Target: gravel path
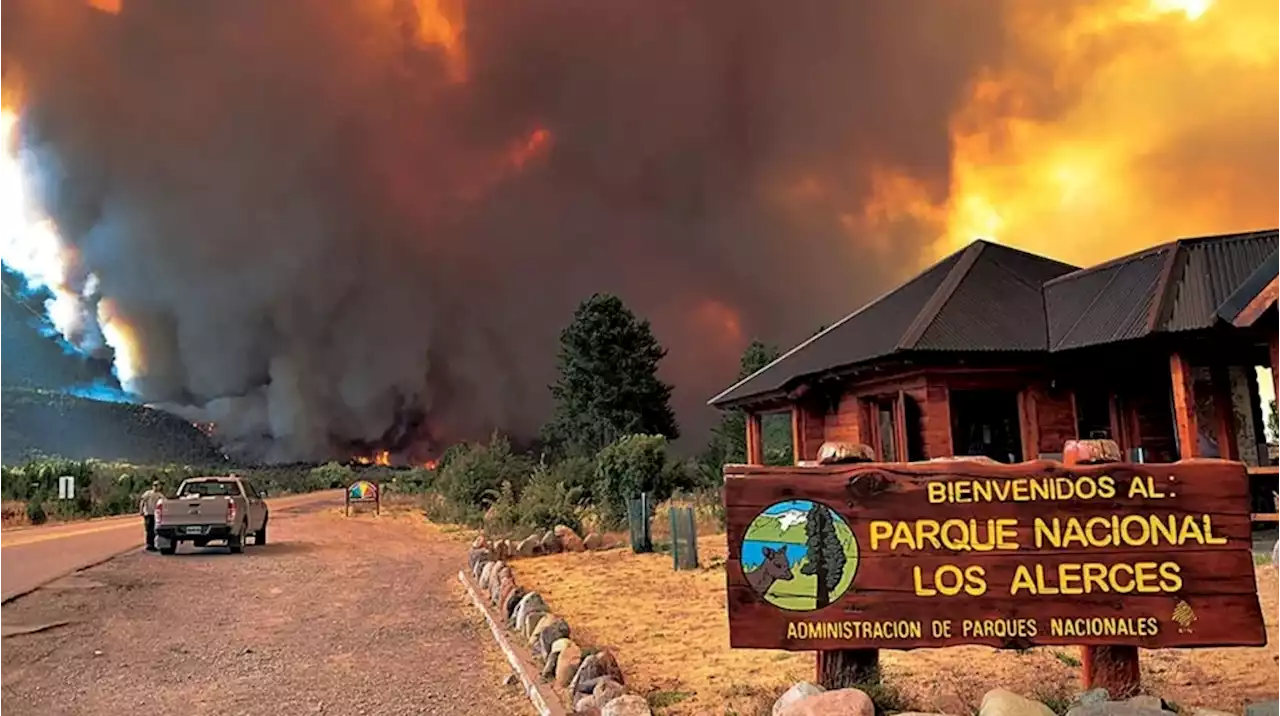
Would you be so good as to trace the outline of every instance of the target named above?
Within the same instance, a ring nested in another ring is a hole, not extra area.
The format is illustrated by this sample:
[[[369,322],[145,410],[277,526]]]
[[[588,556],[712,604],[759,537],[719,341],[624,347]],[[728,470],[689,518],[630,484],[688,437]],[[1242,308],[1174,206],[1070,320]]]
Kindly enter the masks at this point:
[[[195,550],[187,544],[175,558],[137,551],[54,584],[2,607],[5,630],[71,619],[72,624],[37,633],[7,636],[2,645],[4,714],[218,714],[530,714],[533,709],[517,688],[499,685],[507,667],[474,607],[467,602],[455,575],[464,561],[465,545],[410,516],[345,518],[331,509],[320,513],[285,515],[272,519],[272,543],[234,557],[219,549]]]

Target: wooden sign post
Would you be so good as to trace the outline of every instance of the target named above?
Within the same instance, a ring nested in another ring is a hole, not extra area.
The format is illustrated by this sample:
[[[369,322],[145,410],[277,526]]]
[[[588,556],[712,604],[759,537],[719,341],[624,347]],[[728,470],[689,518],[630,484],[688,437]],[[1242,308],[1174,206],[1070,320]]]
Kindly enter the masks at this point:
[[[376,483],[365,480],[358,480],[350,485],[346,491],[346,499],[343,513],[349,517],[352,504],[358,505],[372,503],[375,508],[375,514],[380,514],[380,486]]]
[[[1113,464],[1067,465],[1047,460],[1008,465],[981,462],[873,463],[807,467],[725,466],[725,495],[729,552],[726,568],[731,646],[735,647],[819,651],[929,648],[968,644],[1021,649],[1044,644],[1145,648],[1263,645],[1266,641],[1252,561],[1247,474],[1240,462],[1197,460],[1169,464]]]

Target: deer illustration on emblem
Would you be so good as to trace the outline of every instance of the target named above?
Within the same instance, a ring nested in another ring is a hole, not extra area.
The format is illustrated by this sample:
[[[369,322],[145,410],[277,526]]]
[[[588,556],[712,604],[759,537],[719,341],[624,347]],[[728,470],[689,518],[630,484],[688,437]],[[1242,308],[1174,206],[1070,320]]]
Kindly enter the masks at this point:
[[[776,580],[792,580],[794,576],[786,552],[786,545],[776,550],[768,547],[763,548],[762,552],[765,559],[761,565],[753,570],[745,572],[745,576],[749,584],[756,593],[763,597]]]

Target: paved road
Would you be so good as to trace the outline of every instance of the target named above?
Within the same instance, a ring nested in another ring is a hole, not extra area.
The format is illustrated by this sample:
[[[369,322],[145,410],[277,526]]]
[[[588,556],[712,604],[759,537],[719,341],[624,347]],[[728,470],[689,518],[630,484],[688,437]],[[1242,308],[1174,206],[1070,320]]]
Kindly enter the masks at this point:
[[[0,591],[4,602],[27,593],[49,582],[71,573],[102,562],[128,551],[142,547],[145,537],[141,519],[136,516],[123,516],[91,521],[9,530],[0,535]],[[342,503],[343,491],[337,490],[267,499],[270,509],[277,513],[299,507],[328,503],[336,506]]]
[[[210,716],[261,714],[343,716],[526,716],[534,712],[522,688],[498,686],[510,668],[455,576],[465,562],[469,539],[425,522],[419,511],[390,509],[344,517],[341,510],[311,504],[280,511],[273,517],[271,542],[232,556],[221,550],[184,549],[172,557],[134,550],[5,604],[0,612],[6,630],[0,667],[4,716],[103,716],[119,714]]]

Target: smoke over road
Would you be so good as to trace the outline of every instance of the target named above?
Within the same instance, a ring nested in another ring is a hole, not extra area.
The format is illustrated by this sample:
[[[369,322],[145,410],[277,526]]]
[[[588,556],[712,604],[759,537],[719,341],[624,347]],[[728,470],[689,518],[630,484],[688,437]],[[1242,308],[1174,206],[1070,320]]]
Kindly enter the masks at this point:
[[[1034,148],[1055,145],[1065,159],[1100,156],[1089,171],[1114,179],[1129,168],[1119,140],[1085,152],[1084,139],[1111,128],[1088,94],[1090,78],[1112,78],[1110,102],[1122,95],[1114,67],[1133,46],[1146,53],[1198,41],[1193,25],[1220,34],[1216,10],[1158,7],[1099,26],[1084,19],[1114,15],[1118,3],[1057,4],[1039,14],[999,3],[729,2],[411,0],[115,0],[81,4],[9,0],[3,27],[5,106],[20,113],[19,144],[29,188],[61,237],[52,286],[69,298],[59,311],[70,337],[90,351],[112,351],[126,388],[195,419],[210,421],[240,454],[283,461],[481,436],[494,427],[529,436],[547,414],[556,336],[578,301],[594,291],[613,291],[652,323],[670,353],[664,368],[687,432],[697,437],[713,418],[700,403],[735,374],[737,354],[752,336],[794,341],[876,294],[977,230],[1016,244],[1040,221],[1065,222],[1079,207],[1033,203],[1066,188],[1010,180],[1017,162],[1046,161]],[[1216,66],[1265,96],[1236,100],[1212,117],[1173,122],[1140,149],[1165,196],[1178,192],[1179,158],[1159,148],[1209,134],[1232,156],[1276,155],[1275,33],[1256,52]],[[1199,206],[1195,220],[1223,230],[1274,223],[1275,203],[1255,189]],[[1262,181],[1274,197],[1275,165],[1252,159],[1237,177],[1217,153],[1216,193]],[[1107,214],[1111,197],[1094,195],[1091,206],[1109,232],[1128,230],[1146,218],[1133,211]],[[1027,41],[1028,34],[1082,26],[1103,28],[1071,46]],[[1246,114],[1269,132],[1243,140],[1231,123]],[[1277,9],[1257,2],[1238,22],[1264,20]],[[1200,98],[1169,92],[1167,108],[1193,107]],[[1082,53],[1065,74],[1053,59],[1066,50]],[[1171,238],[1139,232],[1137,243]]]

